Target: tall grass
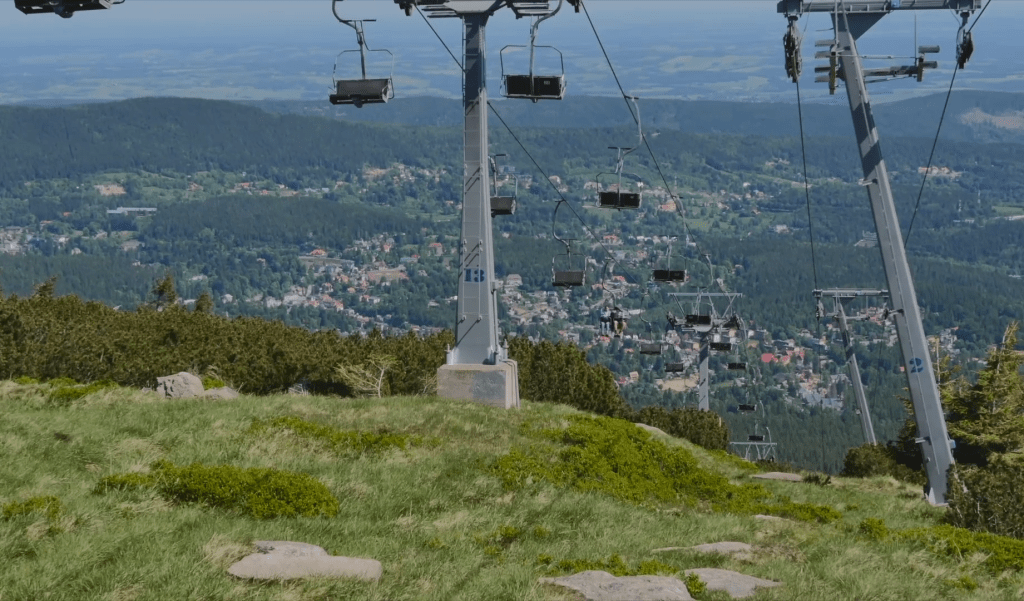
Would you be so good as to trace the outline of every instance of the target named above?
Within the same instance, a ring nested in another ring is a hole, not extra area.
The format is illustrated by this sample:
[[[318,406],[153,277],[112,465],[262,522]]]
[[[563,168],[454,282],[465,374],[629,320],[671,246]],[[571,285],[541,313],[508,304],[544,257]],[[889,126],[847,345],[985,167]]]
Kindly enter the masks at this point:
[[[154,395],[122,389],[100,390],[61,407],[48,402],[46,385],[0,384],[0,506],[44,496],[58,497],[62,512],[30,511],[0,521],[0,600],[332,599],[361,600],[573,600],[566,590],[536,583],[562,560],[604,561],[617,554],[629,568],[657,560],[676,570],[697,567],[722,567],[785,583],[783,587],[759,592],[756,599],[1017,599],[1024,591],[1024,579],[1017,573],[991,574],[978,557],[954,558],[909,539],[870,540],[857,527],[867,517],[883,518],[891,529],[935,526],[942,513],[922,500],[919,491],[888,478],[861,480],[834,478],[830,486],[783,482],[760,482],[775,494],[835,508],[844,518],[831,524],[763,520],[748,516],[661,504],[638,506],[596,492],[582,493],[540,481],[517,490],[506,489],[488,467],[513,448],[535,445],[537,430],[565,428],[576,411],[565,406],[524,402],[522,410],[505,412],[473,404],[426,398],[348,399],[303,396],[243,397],[232,401],[162,400]],[[100,478],[116,473],[145,471],[160,458],[180,466],[194,463],[282,469],[307,474],[324,483],[341,504],[335,517],[256,519],[201,505],[172,503],[151,489],[92,492]],[[323,546],[330,554],[380,559],[385,571],[379,583],[323,579],[272,584],[241,581],[226,574],[226,567],[252,550],[252,540],[297,540]],[[432,442],[357,454],[291,428],[252,428],[287,415],[340,431],[389,432]],[[724,540],[748,542],[757,549],[749,561],[677,551],[652,553],[655,548],[688,546]],[[701,467],[716,470],[738,485],[750,482],[748,467],[680,441],[669,441],[692,451]]]

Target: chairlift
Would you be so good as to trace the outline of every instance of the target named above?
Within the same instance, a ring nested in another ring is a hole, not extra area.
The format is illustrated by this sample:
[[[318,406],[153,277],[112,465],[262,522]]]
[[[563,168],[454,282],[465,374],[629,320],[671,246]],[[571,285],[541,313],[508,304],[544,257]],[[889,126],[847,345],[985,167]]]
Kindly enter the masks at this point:
[[[641,339],[639,346],[639,353],[645,355],[661,355],[663,351],[663,341],[654,340],[653,325],[650,321],[645,318],[641,309],[640,318],[646,325],[647,330],[652,339],[646,340]],[[643,307],[643,299],[641,299],[641,307]],[[645,293],[644,297],[649,296],[649,293]]]
[[[360,109],[364,104],[385,103],[394,97],[393,81],[394,55],[389,51],[384,49],[374,50],[369,49],[366,43],[362,23],[375,21],[375,19],[359,20],[345,20],[337,13],[337,4],[344,0],[332,0],[332,10],[337,20],[355,30],[359,49],[344,50],[338,54],[332,75],[334,92],[328,98],[333,105],[350,104]],[[368,52],[385,53],[391,58],[391,70],[387,78],[371,78],[367,76],[367,58]],[[358,52],[360,56],[361,78],[357,79],[337,79],[338,66],[344,54]]]
[[[607,260],[604,265],[601,272],[600,283],[603,291],[602,295],[604,299],[605,304],[599,316],[600,326],[600,330],[603,335],[611,335],[616,338],[621,338],[625,330],[626,324],[626,313],[618,306],[615,291],[611,289],[607,286],[607,282],[610,271],[610,266],[613,260]]]
[[[586,263],[586,256],[572,253],[571,246],[572,239],[563,239],[558,236],[554,226],[558,210],[565,201],[559,199],[554,210],[552,220],[552,234],[554,239],[565,245],[566,251],[565,255],[556,255],[552,261],[553,285],[557,287],[579,287],[585,285]]]
[[[713,341],[709,343],[709,345],[711,350],[721,352],[728,352],[732,350],[732,344],[728,342],[717,342]]]
[[[671,269],[672,249],[672,245],[670,241],[664,269],[654,269],[652,276],[653,281],[661,283],[681,283],[686,281],[686,271],[683,269]]]
[[[52,13],[64,18],[71,18],[75,12],[93,10],[108,9],[117,4],[121,4],[126,0],[14,0],[15,8],[27,15],[33,14]]]
[[[518,16],[531,16],[535,18],[532,24],[529,48],[529,73],[525,75],[506,74],[504,61],[506,50],[528,48],[522,45],[507,45],[499,53],[502,73],[503,95],[508,98],[530,99],[535,103],[541,100],[562,100],[565,94],[565,72],[563,54],[552,46],[537,46],[536,41],[539,24],[557,14],[564,1],[560,0],[554,10],[548,10],[548,2],[520,2],[511,4]],[[557,75],[536,75],[535,70],[536,51],[539,48],[549,49],[558,55],[561,72]]]
[[[665,368],[665,373],[683,373],[686,369],[686,365],[682,362],[667,362]]]
[[[639,113],[639,108],[636,96],[627,96],[626,98],[632,101],[637,110],[638,136],[637,146],[629,147],[609,146],[609,149],[616,150],[617,154],[615,171],[599,173],[595,179],[598,186],[598,208],[615,209],[639,209],[642,202],[641,179],[637,174],[623,172],[624,158],[637,149],[643,142],[643,136]],[[623,180],[624,176],[628,180],[633,180],[637,183],[633,186],[626,187]],[[606,183],[609,189],[605,191]]]
[[[744,362],[729,362],[727,365],[727,369],[731,371],[746,371],[748,365]]]
[[[508,155],[500,154],[490,158],[492,193],[490,199],[491,213],[492,217],[497,216],[510,216],[514,214],[517,206],[518,186],[518,177],[514,174],[511,175],[514,183],[514,190],[513,195],[509,196],[505,195],[499,195],[497,188],[497,179],[498,171],[496,158]]]
[[[752,404],[744,404],[742,403],[738,405],[738,410],[743,413],[751,413],[756,411],[756,405]]]
[[[753,442],[764,442],[765,438],[765,436],[760,434],[752,434],[748,436],[748,441]]]

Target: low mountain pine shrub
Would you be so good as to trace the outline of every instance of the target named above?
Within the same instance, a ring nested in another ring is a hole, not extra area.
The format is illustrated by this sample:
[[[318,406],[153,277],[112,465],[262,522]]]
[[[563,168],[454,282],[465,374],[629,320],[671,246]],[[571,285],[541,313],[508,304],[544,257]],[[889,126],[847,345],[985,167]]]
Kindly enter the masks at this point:
[[[339,511],[339,502],[322,483],[308,475],[267,468],[240,468],[228,465],[206,466],[196,463],[180,467],[162,459],[151,466],[151,474],[118,474],[104,478],[96,487],[97,492],[145,487],[155,487],[165,499],[181,503],[200,503],[208,506],[231,510],[258,519],[267,519],[279,517],[315,517],[321,515],[332,517]]]
[[[685,449],[666,445],[630,422],[610,418],[575,415],[569,417],[570,427],[560,431],[540,431],[539,437],[556,440],[558,446],[535,445],[529,449],[515,448],[492,464],[492,470],[508,489],[522,488],[532,482],[545,480],[557,486],[603,493],[633,504],[663,503],[693,506],[706,505],[717,511],[745,514],[771,514],[809,521],[830,522],[842,516],[830,507],[794,503],[784,498],[773,501],[771,493],[762,486],[753,484],[735,485],[722,475],[700,469],[695,458]]]

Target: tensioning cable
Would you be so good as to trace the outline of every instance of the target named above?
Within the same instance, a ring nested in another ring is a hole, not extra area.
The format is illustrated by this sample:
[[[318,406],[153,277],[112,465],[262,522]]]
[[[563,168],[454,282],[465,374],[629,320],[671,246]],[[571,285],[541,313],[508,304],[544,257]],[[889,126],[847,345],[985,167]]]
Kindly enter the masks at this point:
[[[954,66],[954,68],[935,136],[927,164],[923,176],[915,206],[914,211],[909,222],[907,234],[904,238],[904,249],[906,249],[912,232],[914,223],[919,210],[925,186],[929,176],[942,127],[953,89],[956,77],[960,67],[959,60]],[[976,26],[980,18],[991,3],[991,0],[989,0],[976,17],[973,24],[966,30],[966,34],[970,34],[971,30]]]

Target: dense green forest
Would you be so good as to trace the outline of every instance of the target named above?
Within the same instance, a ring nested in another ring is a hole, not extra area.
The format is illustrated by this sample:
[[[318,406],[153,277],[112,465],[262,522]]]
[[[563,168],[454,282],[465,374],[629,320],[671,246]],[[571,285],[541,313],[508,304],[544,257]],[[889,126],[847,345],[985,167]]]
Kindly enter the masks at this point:
[[[449,328],[454,312],[461,190],[460,133],[448,120],[426,118],[446,101],[396,103],[411,124],[366,123],[306,116],[303,106],[266,106],[277,113],[226,102],[176,99],[143,99],[56,109],[0,107],[0,239],[0,281],[6,294],[29,295],[36,284],[56,275],[56,292],[132,309],[145,302],[154,279],[172,273],[183,300],[211,293],[218,315],[266,317],[317,330]],[[856,414],[795,401],[798,372],[810,370],[822,379],[844,373],[842,349],[814,314],[814,287],[885,287],[878,250],[853,246],[873,228],[851,136],[833,127],[835,107],[813,107],[806,115],[810,207],[804,192],[800,142],[778,107],[645,102],[645,122],[657,163],[641,151],[633,154],[626,166],[648,185],[643,209],[634,212],[596,211],[586,184],[611,167],[610,145],[636,141],[624,107],[603,99],[580,99],[527,116],[522,108],[511,111],[514,133],[531,154],[492,120],[492,148],[518,176],[519,211],[495,220],[497,276],[521,275],[522,284],[501,307],[503,331],[537,340],[560,340],[576,334],[591,362],[607,366],[619,379],[635,371],[639,380],[620,389],[634,409],[653,404],[676,408],[694,404],[692,396],[658,389],[668,357],[639,357],[634,339],[594,345],[600,307],[612,274],[625,278],[626,288],[616,301],[632,311],[629,336],[661,337],[667,311],[687,312],[670,294],[709,286],[712,276],[701,255],[707,252],[723,285],[744,295],[734,309],[747,325],[775,340],[793,340],[808,352],[802,366],[766,364],[743,382],[724,373],[724,357],[714,357],[715,385],[712,403],[737,437],[756,424],[734,408],[752,393],[765,401],[767,424],[785,460],[836,471],[846,449],[862,442]],[[991,344],[998,343],[1008,321],[1024,318],[1024,283],[1021,279],[1024,233],[1024,202],[1017,175],[1024,166],[1024,147],[1018,139],[959,122],[938,145],[935,163],[949,172],[929,179],[919,207],[917,197],[931,142],[920,124],[932,98],[900,120],[880,114],[884,145],[905,235],[913,222],[907,244],[928,334],[955,329],[957,360],[970,372]],[[885,337],[878,325],[857,325],[857,350],[879,437],[893,439],[904,421],[897,348],[873,341]],[[587,265],[589,287],[554,294],[550,285],[552,262],[566,251],[554,236],[578,238],[573,249]],[[671,262],[692,274],[686,287],[647,286],[651,269]],[[953,112],[976,109],[998,114],[1011,98],[965,98]],[[552,223],[553,199],[571,201],[579,219],[566,210]],[[669,201],[658,167],[680,198],[680,213]],[[154,208],[154,213],[107,213],[124,206]],[[752,364],[770,347],[763,343],[746,351]],[[501,188],[510,194],[515,180],[505,172]]]

